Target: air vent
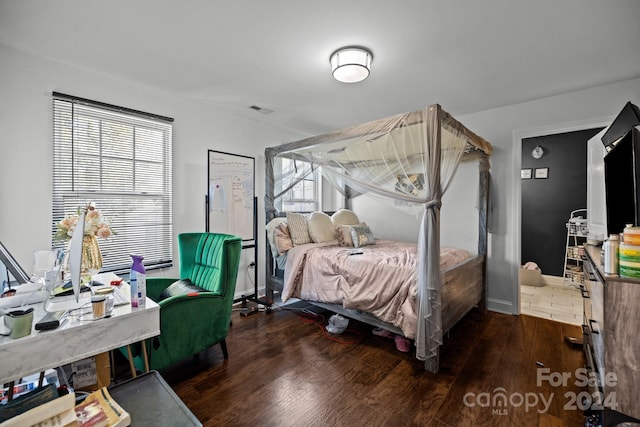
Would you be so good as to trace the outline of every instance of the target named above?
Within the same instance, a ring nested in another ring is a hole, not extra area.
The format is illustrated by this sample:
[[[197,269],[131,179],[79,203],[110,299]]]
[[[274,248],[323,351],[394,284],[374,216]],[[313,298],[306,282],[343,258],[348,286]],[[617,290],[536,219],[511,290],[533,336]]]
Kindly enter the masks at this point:
[[[274,111],[269,109],[260,107],[256,105],[253,105],[249,107],[249,108],[259,112],[263,114],[269,114],[274,112]]]

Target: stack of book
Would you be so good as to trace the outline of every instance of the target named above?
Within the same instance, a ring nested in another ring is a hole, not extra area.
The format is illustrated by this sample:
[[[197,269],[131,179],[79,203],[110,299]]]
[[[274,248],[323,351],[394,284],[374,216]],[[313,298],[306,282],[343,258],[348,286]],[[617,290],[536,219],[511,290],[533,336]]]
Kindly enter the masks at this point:
[[[0,423],[0,427],[24,427],[28,426],[49,427],[126,427],[131,424],[131,417],[111,396],[106,387],[102,388],[91,393],[80,403],[76,405],[75,393],[71,393],[37,406],[12,418]]]
[[[78,426],[83,427],[125,427],[131,425],[131,420],[130,416],[110,395],[106,387],[100,389],[95,391],[88,395],[83,402],[75,406],[75,411],[78,422]]]

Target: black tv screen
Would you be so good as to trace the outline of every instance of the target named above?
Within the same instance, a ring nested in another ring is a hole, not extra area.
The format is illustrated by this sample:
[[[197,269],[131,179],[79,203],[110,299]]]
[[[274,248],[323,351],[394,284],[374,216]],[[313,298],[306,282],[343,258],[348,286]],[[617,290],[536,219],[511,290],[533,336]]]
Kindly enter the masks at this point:
[[[640,208],[639,204],[640,196],[640,130],[633,128],[607,153],[604,159],[605,171],[606,204],[607,218],[607,230],[609,235],[621,233],[627,223],[636,226],[640,224]]]
[[[631,129],[640,124],[640,109],[635,105],[630,102],[626,104],[611,124],[608,129],[602,137],[602,141],[607,151],[611,150],[614,146],[613,144],[621,137],[625,135]]]

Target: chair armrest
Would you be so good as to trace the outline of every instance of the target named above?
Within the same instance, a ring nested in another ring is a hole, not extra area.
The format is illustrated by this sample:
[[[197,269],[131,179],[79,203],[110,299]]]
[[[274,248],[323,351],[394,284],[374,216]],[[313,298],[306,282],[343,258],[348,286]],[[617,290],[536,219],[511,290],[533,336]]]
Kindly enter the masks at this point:
[[[147,278],[146,282],[147,288],[147,297],[156,302],[158,301],[161,293],[170,285],[174,282],[178,280],[174,278]]]

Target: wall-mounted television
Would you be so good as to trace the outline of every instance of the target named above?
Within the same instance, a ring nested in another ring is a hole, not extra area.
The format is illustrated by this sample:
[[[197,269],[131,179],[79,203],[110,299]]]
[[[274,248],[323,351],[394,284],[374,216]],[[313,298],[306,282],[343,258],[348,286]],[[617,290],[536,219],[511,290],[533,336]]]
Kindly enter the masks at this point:
[[[627,102],[601,138],[607,152],[611,151],[615,146],[618,140],[623,137],[633,128],[640,124],[640,110],[637,106],[630,102]]]
[[[633,128],[626,133],[604,157],[606,198],[607,226],[608,235],[621,233],[626,224],[640,225],[640,130]]]

